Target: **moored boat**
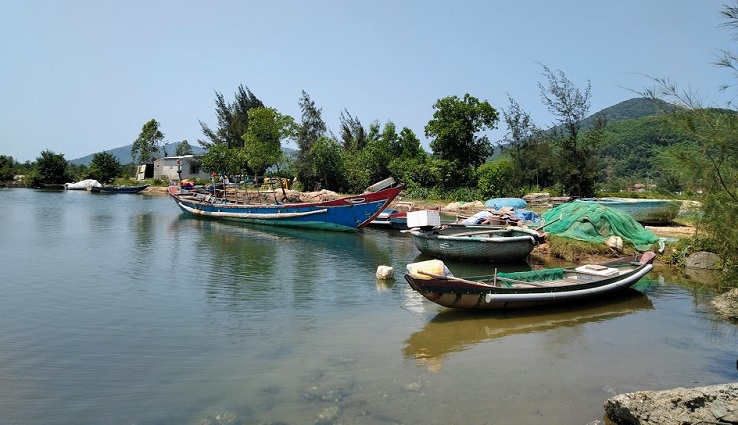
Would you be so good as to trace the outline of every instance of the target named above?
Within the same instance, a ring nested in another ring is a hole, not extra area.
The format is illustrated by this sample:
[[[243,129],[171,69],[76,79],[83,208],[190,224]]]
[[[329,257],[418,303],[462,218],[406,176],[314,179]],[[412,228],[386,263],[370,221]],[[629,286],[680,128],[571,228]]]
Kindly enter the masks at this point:
[[[676,200],[652,199],[614,198],[590,198],[574,201],[579,202],[595,203],[624,212],[630,215],[637,221],[642,224],[650,224],[661,225],[671,223],[679,213],[681,207],[682,201]]]
[[[421,253],[435,258],[442,259],[481,262],[503,262],[522,261],[531,253],[543,236],[535,230],[514,226],[444,226],[430,229],[422,228],[414,228],[409,231],[412,235],[415,245]]]
[[[150,186],[147,183],[146,185],[130,186],[94,186],[90,187],[90,191],[94,193],[138,193],[144,190]]]
[[[102,186],[97,180],[91,179],[86,179],[73,183],[65,183],[63,187],[67,190],[85,190],[89,191],[94,187],[98,187]]]
[[[638,257],[628,257],[600,264],[587,264],[571,268],[556,268],[461,278],[453,275],[441,260],[432,260],[407,265],[408,272],[404,276],[411,287],[427,299],[441,306],[465,310],[489,310],[538,306],[594,298],[629,288],[652,270],[655,253],[649,250]]]
[[[182,191],[176,186],[169,186],[169,194],[183,212],[199,217],[256,224],[345,231],[362,228],[377,217],[394,199],[404,187],[402,184],[395,185],[393,180],[387,180],[371,186],[362,194],[324,201],[295,203],[277,203],[267,204],[243,202],[233,199],[218,198],[210,194]]]

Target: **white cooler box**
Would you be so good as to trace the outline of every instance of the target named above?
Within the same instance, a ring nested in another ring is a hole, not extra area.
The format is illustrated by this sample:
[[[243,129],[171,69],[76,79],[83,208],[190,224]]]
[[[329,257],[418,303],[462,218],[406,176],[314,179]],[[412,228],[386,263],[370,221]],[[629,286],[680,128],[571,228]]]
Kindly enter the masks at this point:
[[[409,211],[407,214],[407,224],[409,228],[418,227],[424,227],[428,226],[433,227],[440,226],[441,222],[440,217],[440,210],[419,210],[417,211]]]

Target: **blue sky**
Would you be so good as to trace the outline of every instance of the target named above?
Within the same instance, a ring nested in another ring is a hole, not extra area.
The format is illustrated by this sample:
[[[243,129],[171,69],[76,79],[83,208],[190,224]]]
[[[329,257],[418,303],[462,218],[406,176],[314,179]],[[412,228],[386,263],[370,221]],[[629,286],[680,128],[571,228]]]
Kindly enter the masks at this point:
[[[724,106],[731,94],[717,90],[721,84],[731,83],[734,75],[712,64],[721,49],[736,50],[733,34],[725,28],[719,12],[725,1],[701,0],[652,0],[590,1],[580,0],[480,1],[324,0],[305,1],[73,0],[0,0],[0,153],[22,162],[35,160],[46,148],[70,160],[133,143],[147,120],[157,119],[167,142],[189,141],[193,145],[203,138],[198,120],[216,128],[215,91],[230,101],[241,83],[266,104],[300,120],[299,102],[303,89],[313,99],[330,129],[338,133],[340,112],[345,109],[367,126],[374,120],[412,129],[428,148],[423,128],[432,117],[434,101],[442,97],[468,94],[488,102],[499,111],[508,108],[508,94],[522,106],[540,127],[549,127],[554,120],[541,103],[538,83],[545,83],[540,64],[563,72],[579,89],[592,82],[591,113],[631,98],[653,83],[647,76],[668,78],[684,89],[696,90],[712,104]],[[501,138],[506,130],[502,122],[499,129],[489,133],[493,140]]]

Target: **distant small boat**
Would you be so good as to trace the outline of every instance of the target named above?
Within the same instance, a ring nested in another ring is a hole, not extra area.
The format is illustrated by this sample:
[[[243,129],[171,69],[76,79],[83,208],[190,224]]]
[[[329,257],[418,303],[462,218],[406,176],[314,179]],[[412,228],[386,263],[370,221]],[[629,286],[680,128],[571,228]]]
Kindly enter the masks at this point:
[[[440,260],[432,260],[408,264],[405,279],[413,289],[432,302],[445,307],[466,310],[489,310],[528,307],[558,303],[562,303],[598,297],[631,287],[652,270],[656,253],[649,251],[642,254],[640,258],[628,257],[605,263],[579,266],[574,268],[556,268],[510,273],[497,273],[493,275],[461,278],[453,275]]]
[[[102,186],[97,180],[91,179],[86,179],[78,182],[72,183],[65,183],[64,188],[68,190],[90,190],[94,187],[98,187]]]
[[[129,186],[94,186],[90,187],[90,191],[94,193],[138,193],[144,190],[149,187],[148,183],[147,185]]]
[[[391,221],[390,216],[399,212],[395,209],[388,208],[383,210],[376,218],[369,223],[370,226],[379,227],[391,227]]]
[[[443,259],[479,262],[507,262],[522,261],[531,253],[542,237],[536,230],[513,226],[449,226],[437,228],[414,228],[409,231],[412,235],[415,244],[420,252],[434,258]]]
[[[389,208],[382,211],[370,224],[371,226],[378,227],[401,230],[405,230],[409,229],[408,224],[408,212],[414,211],[418,211],[412,202],[401,202],[396,203],[395,208]],[[437,208],[431,208],[431,210],[437,210]]]
[[[637,221],[642,224],[669,224],[675,219],[679,212],[683,201],[675,200],[647,199],[616,198],[607,197],[605,198],[585,198],[574,202],[582,202],[595,203],[624,212],[630,215]]]

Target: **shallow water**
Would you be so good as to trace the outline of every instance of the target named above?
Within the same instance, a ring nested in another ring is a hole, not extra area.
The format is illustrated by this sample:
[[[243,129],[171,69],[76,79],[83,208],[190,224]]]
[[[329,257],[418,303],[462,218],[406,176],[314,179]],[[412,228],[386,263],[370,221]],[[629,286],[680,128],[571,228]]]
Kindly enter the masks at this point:
[[[0,236],[3,268],[0,303],[0,424],[213,424],[217,423],[356,424],[584,424],[603,419],[603,402],[615,393],[706,385],[738,381],[736,327],[715,318],[709,309],[709,293],[694,293],[667,270],[651,272],[645,295],[633,292],[604,303],[540,311],[479,314],[448,311],[421,298],[405,284],[401,274],[406,264],[421,258],[409,235],[394,231],[368,229],[354,234],[251,227],[185,218],[166,196],[92,194],[80,191],[57,192],[14,189],[0,191]],[[488,267],[447,262],[456,274],[482,274]],[[374,279],[378,265],[393,265],[397,277],[388,283]],[[499,269],[525,269],[530,265],[507,265]]]

